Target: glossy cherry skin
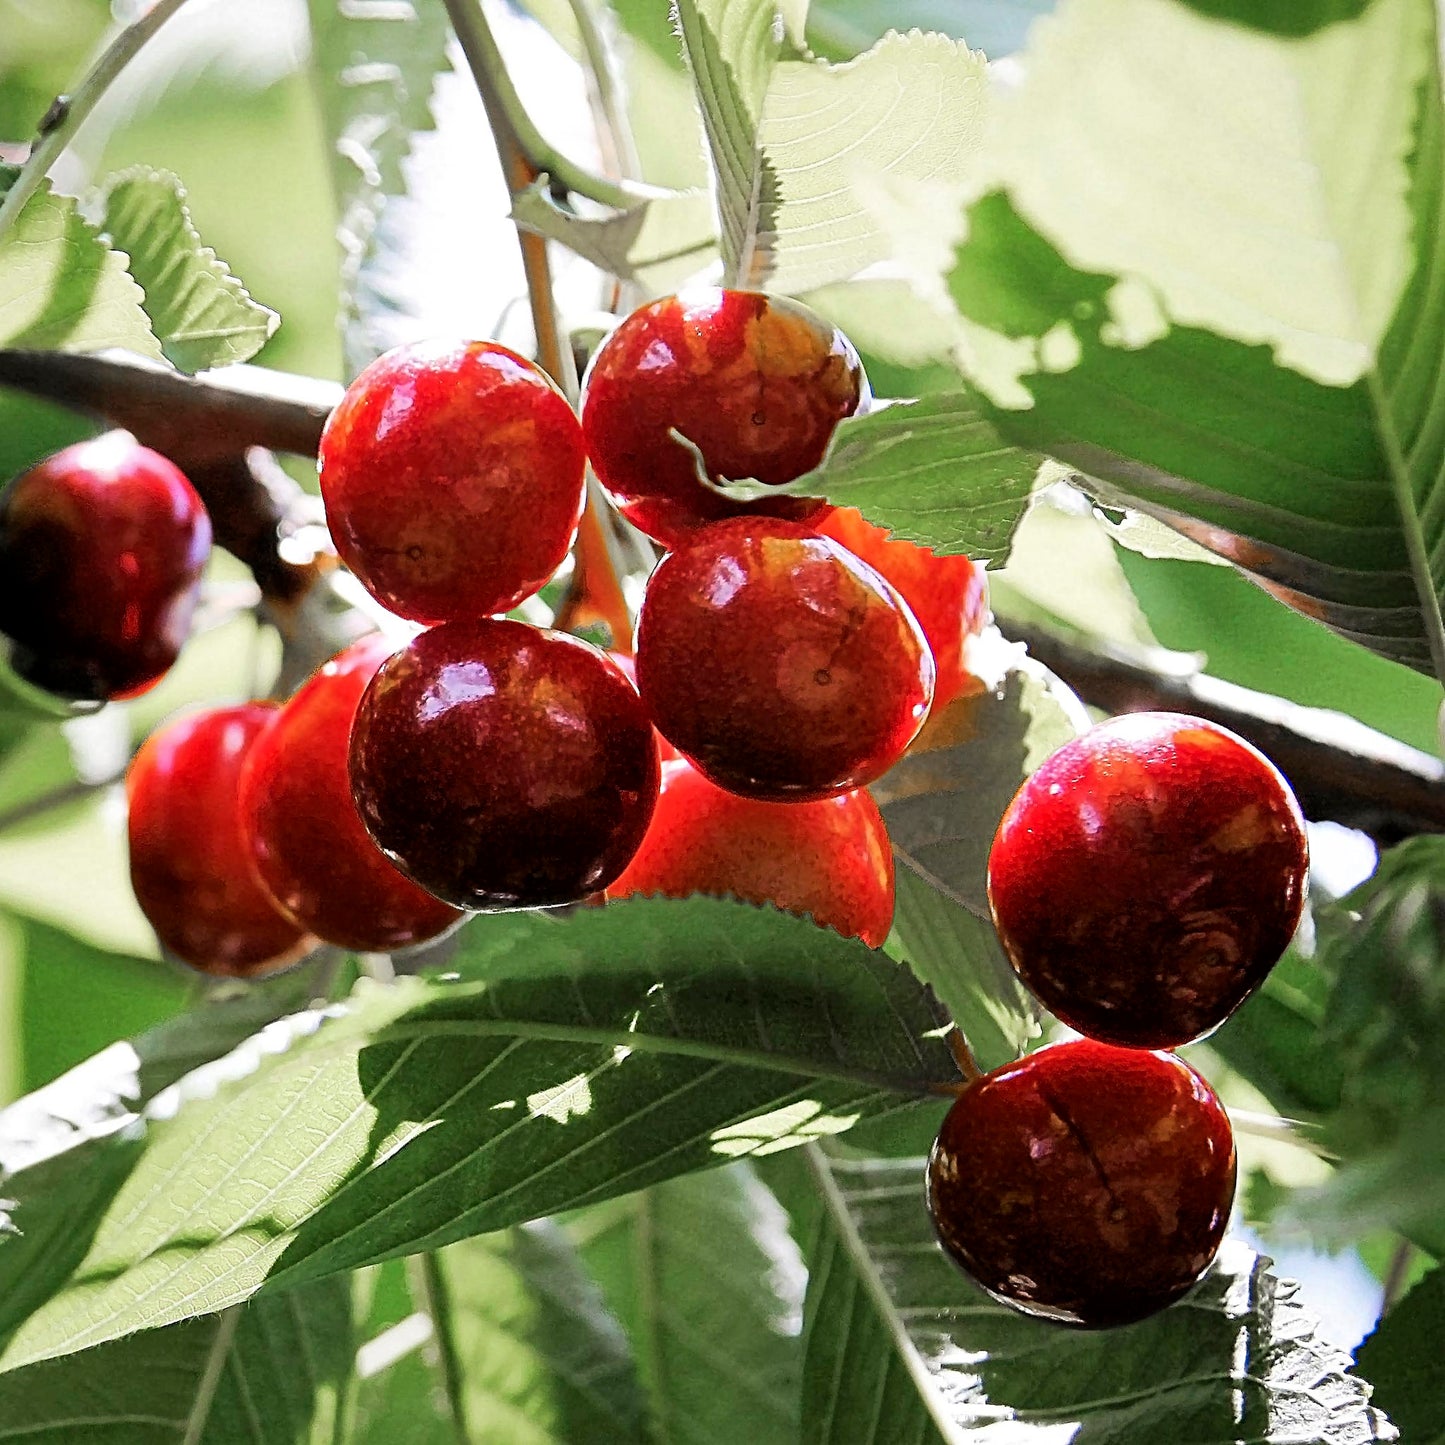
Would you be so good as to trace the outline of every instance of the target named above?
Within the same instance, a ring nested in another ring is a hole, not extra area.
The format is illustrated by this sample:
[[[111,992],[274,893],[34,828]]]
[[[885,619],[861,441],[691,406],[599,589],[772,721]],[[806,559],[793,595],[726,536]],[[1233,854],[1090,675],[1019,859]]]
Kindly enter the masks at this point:
[[[319,450],[321,488],[331,533],[342,558],[374,596],[393,612],[425,624],[480,617],[507,610],[539,590],[566,557],[584,502],[585,455],[579,422],[566,399],[539,367],[495,342],[432,341],[400,347],[385,354],[360,373],[326,423]]]
[[[1102,1327],[1131,1323],[1163,1308],[1185,1295],[1212,1262],[1226,1229],[1235,1188],[1236,1158],[1228,1116],[1206,1081],[1173,1054],[1121,1049],[1082,1039],[1046,1048],[986,1075],[963,1091],[946,1116],[927,1166],[927,1203],[944,1250],[990,1295],[1031,1315],[1077,1326]]]
[[[818,465],[836,425],[865,406],[868,393],[859,357],[844,335],[798,302],[754,292],[700,288],[649,303],[629,316],[597,351],[586,378],[581,414],[590,460],[610,499],[633,524],[668,547],[678,546],[699,525],[745,513],[800,519],[816,514],[824,504],[817,498],[785,496],[740,504],[711,491],[698,480],[696,456],[671,435],[674,429],[696,445],[713,479],[753,479],[772,486],[792,481]]]
[[[749,517],[715,523],[663,558],[650,578],[638,620],[636,665],[639,689],[660,733],[719,787],[765,801],[798,801],[835,796],[874,780],[900,757],[927,717],[933,689],[933,662],[920,628],[894,589],[848,550],[801,525],[773,518]]]
[[[211,522],[199,495],[176,465],[121,431],[65,448],[12,482],[0,499],[0,628],[15,644],[11,665],[25,680],[64,697],[98,700],[137,695],[155,684],[174,662],[187,637],[212,539]]]
[[[127,777],[130,872],[136,898],[164,947],[184,962],[208,974],[244,977],[261,975],[289,965],[316,944],[280,910],[251,866],[248,840],[241,823],[237,787],[245,756],[277,711],[273,704],[252,702],[180,716],[153,733],[133,759]]]
[[[1047,1008],[1080,1033],[1112,1043],[1147,1048],[1178,1046],[1214,1030],[1262,981],[1288,945],[1300,918],[1308,865],[1305,825],[1287,784],[1263,755],[1227,730],[1197,718],[1163,713],[1126,715],[1101,723],[1053,754],[1025,783],[1004,813],[988,859],[988,893],[1000,938],[1021,980]]]
[[[893,585],[908,604],[923,631],[935,661],[936,677],[933,707],[936,712],[961,693],[982,687],[966,666],[965,656],[967,641],[984,630],[989,614],[985,568],[965,557],[937,555],[929,549],[889,535],[884,529],[872,525],[853,507],[835,507],[809,523],[814,530],[841,543]]]
[[[350,760],[353,794],[367,829],[389,858],[417,884],[458,907],[476,909],[524,908],[572,903],[606,887],[622,871],[642,840],[656,801],[660,771],[654,735],[635,689],[600,650],[569,636],[507,620],[447,624],[422,634],[383,664],[361,702],[352,733]]]
[[[890,931],[894,909],[894,869],[890,841],[876,803],[861,789],[825,800],[787,804],[744,799],[716,787],[684,760],[664,764],[658,805],[641,847],[621,876],[606,890],[609,900],[638,894],[686,897],[695,894],[730,896],[810,917],[819,924],[879,948]]]
[[[357,707],[373,676],[395,649],[375,633],[350,646],[313,675],[284,706],[253,744],[240,777],[240,809],[257,872],[285,913],[323,941],[360,952],[389,952],[435,938],[463,915],[404,877],[377,847],[361,821],[352,797],[348,762],[350,734]]]

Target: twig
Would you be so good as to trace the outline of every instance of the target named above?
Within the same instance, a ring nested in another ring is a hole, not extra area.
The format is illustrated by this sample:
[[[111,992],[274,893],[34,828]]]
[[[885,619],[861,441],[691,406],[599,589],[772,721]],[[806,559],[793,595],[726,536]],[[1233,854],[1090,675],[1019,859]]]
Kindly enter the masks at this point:
[[[0,384],[86,412],[133,432],[140,440],[189,467],[232,457],[252,446],[314,457],[325,420],[343,393],[338,384],[242,364],[192,377],[123,351],[84,355],[50,351],[0,350]]]
[[[630,182],[607,180],[582,168],[554,149],[534,125],[511,81],[497,42],[478,0],[444,0],[454,29],[483,100],[494,136],[504,131],[531,173],[528,184],[542,174],[566,190],[620,211],[669,194],[665,189]],[[508,174],[508,184],[513,194],[521,189]]]
[[[106,49],[72,95],[58,97],[40,123],[36,140],[17,178],[0,204],[0,237],[12,225],[41,184],[52,165],[111,84],[145,44],[158,32],[162,25],[178,11],[186,0],[157,0],[140,18],[120,32]]]
[[[1307,708],[1209,676],[1202,672],[1166,672],[1104,641],[1071,641],[1043,628],[1002,617],[999,624],[1006,637],[1026,644],[1029,652],[1075,690],[1083,700],[1112,713],[1148,710],[1180,711],[1209,719],[1236,732],[1269,756],[1289,780],[1307,817],[1317,820],[1333,820],[1362,830],[1384,845],[1414,834],[1445,831],[1445,763],[1340,714]]]
[[[16,804],[0,813],[0,833],[4,833],[57,809],[86,799],[117,784],[124,774],[117,774],[96,780],[74,781]]]
[[[448,11],[470,67],[492,129],[509,192],[513,197],[537,180],[540,166],[516,128],[519,123],[527,125],[479,0],[446,0]],[[575,625],[581,612],[607,626],[614,642],[630,648],[631,617],[611,557],[604,519],[595,489],[591,488],[577,538],[571,591],[559,617],[559,626]],[[574,404],[578,398],[578,376],[568,336],[556,308],[551,266],[545,238],[518,226],[517,231],[534,324],[538,361]]]

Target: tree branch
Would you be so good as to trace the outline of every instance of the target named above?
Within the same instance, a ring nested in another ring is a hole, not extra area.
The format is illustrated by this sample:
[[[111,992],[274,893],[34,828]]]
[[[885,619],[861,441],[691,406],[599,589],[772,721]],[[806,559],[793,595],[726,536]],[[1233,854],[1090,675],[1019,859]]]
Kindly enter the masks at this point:
[[[1167,672],[1108,644],[1071,641],[1040,627],[1000,618],[1004,636],[1027,645],[1030,654],[1052,670],[1086,702],[1112,713],[1149,710],[1177,711],[1206,718],[1238,733],[1270,757],[1288,778],[1306,815],[1315,820],[1331,820],[1365,831],[1384,846],[1421,832],[1445,832],[1445,765],[1438,758],[1405,745],[1342,714],[1307,708],[1197,672]]]

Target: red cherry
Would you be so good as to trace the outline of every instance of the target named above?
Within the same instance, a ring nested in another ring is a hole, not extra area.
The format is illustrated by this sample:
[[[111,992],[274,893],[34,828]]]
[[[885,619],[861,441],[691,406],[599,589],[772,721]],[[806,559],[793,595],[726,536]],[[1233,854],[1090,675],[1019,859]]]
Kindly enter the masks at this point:
[[[864,407],[868,391],[857,353],[840,331],[797,302],[753,292],[702,288],[652,302],[633,313],[613,332],[594,357],[584,388],[582,419],[589,455],[599,480],[621,512],[643,531],[671,548],[706,522],[747,514],[803,519],[823,507],[821,499],[785,496],[743,504],[713,493],[697,477],[697,457],[670,434],[675,430],[696,445],[713,479],[753,479],[773,486],[789,482],[818,466],[837,423]]]
[[[661,560],[649,581],[636,632],[638,686],[660,732],[716,784],[740,795],[771,801],[798,801],[834,796],[877,778],[901,756],[926,719],[933,688],[933,662],[917,623],[894,589],[845,548],[797,523],[752,516],[713,524]]]
[[[1158,1311],[1186,1294],[1212,1262],[1225,1232],[1235,1188],[1236,1159],[1228,1116],[1206,1081],[1173,1055],[1115,1048],[1085,1040],[1048,1047],[986,1075],[961,1093],[946,1117],[927,1165],[928,1206],[943,1249],[990,1294],[1026,1313],[1068,1324],[1097,1327],[1127,1324]]]
[[[642,845],[623,873],[607,890],[608,898],[656,894],[682,898],[693,894],[728,895],[810,917],[819,924],[878,948],[889,934],[894,910],[894,869],[890,842],[878,808],[866,791],[855,791],[821,801],[790,804],[769,803],[738,797],[714,786],[684,760],[665,764],[657,808]]]
[[[480,617],[506,610],[536,592],[565,560],[584,502],[585,455],[579,423],[565,397],[537,366],[495,342],[432,341],[396,348],[362,370],[328,420],[320,445],[320,482],[330,529],[341,557],[369,590],[391,611],[422,623]]]
[[[1308,865],[1305,828],[1297,804],[1280,774],[1257,750],[1225,729],[1197,718],[1162,713],[1125,715],[1100,724],[1054,753],[1024,784],[1003,815],[988,862],[988,892],[999,935],[1020,977],[1045,1006],[1077,1031],[1117,1044],[1149,1048],[1182,1045],[1217,1027],[1261,983],[1289,942],[1300,918]]]
[[[131,879],[136,898],[167,951],[208,974],[249,977],[272,972],[295,961],[316,943],[279,910],[251,867],[248,840],[241,826],[237,794],[238,777],[249,749],[277,711],[273,704],[252,702],[179,717],[152,734],[133,759],[127,777]]]
[[[598,649],[569,636],[504,619],[447,624],[420,635],[383,665],[360,703],[352,733],[350,760],[353,794],[368,831],[399,868],[422,887],[461,908],[483,909],[547,906],[577,901],[611,883],[636,851],[652,813],[658,790],[658,759],[652,728],[632,684]]]
[[[121,431],[65,448],[12,482],[0,500],[0,629],[16,643],[11,665],[26,680],[65,697],[99,700],[136,695],[148,689],[171,667],[187,637],[212,539],[210,519],[200,497],[177,466]]]
[[[858,510],[850,507],[834,507],[824,516],[809,522],[814,530],[839,542],[890,582],[907,602],[924,633],[934,657],[936,674],[933,708],[938,711],[959,694],[981,686],[965,665],[965,644],[984,629],[989,615],[985,568],[965,557],[936,555],[930,549],[890,536],[886,531],[869,523]]]
[[[240,810],[258,873],[278,903],[296,922],[329,944],[364,952],[388,952],[433,938],[459,920],[459,911],[429,894],[398,872],[372,841],[353,803],[348,765],[349,738],[356,709],[370,681],[394,649],[383,637],[372,635],[358,641],[323,666],[284,706],[253,744],[240,777]]]
[[[635,659],[630,655],[609,649],[606,654],[610,659],[636,688],[636,674]],[[654,728],[654,737],[658,748],[659,762],[663,764],[679,759],[680,755],[675,747],[669,742]]]

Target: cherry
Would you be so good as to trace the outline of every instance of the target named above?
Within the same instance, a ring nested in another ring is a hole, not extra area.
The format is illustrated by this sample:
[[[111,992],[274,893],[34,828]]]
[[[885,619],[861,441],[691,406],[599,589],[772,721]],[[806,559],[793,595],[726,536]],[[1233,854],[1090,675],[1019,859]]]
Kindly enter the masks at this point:
[[[447,623],[418,637],[382,665],[359,705],[349,751],[353,794],[365,825],[381,848],[412,881],[460,908],[485,909],[545,906],[577,901],[611,883],[637,850],[654,808],[660,775],[652,726],[631,683],[599,650],[572,637],[507,620]]]
[[[137,753],[128,772],[130,872],[136,899],[167,951],[208,974],[248,977],[271,972],[295,961],[316,943],[277,907],[251,866],[248,841],[240,820],[236,785],[247,753],[277,711],[273,704],[253,702],[181,716],[152,734]]]
[[[943,1249],[989,1293],[1026,1313],[1068,1324],[1097,1327],[1127,1324],[1158,1311],[1183,1296],[1209,1267],[1226,1229],[1235,1187],[1236,1161],[1230,1124],[1219,1099],[1196,1072],[1173,1055],[1117,1048],[1086,1040],[1051,1046],[992,1072],[968,1087],[948,1111],[926,1169],[928,1206]]]
[[[984,629],[989,615],[985,568],[962,556],[938,556],[929,549],[889,535],[884,529],[872,525],[853,507],[833,507],[825,516],[809,521],[814,530],[841,543],[893,585],[908,604],[923,631],[935,660],[936,676],[933,708],[937,712],[961,692],[975,690],[980,686],[965,664],[965,644]]]
[[[100,700],[136,695],[153,686],[175,661],[187,637],[212,539],[211,522],[201,499],[179,468],[122,431],[63,449],[13,481],[0,499],[0,629],[15,642],[12,665],[20,676],[42,688],[69,698]]]
[[[608,648],[606,655],[636,688],[636,673],[635,660],[631,655]],[[679,759],[680,755],[675,747],[654,728],[653,733],[658,750],[659,762],[663,764]]]
[[[800,801],[837,795],[875,779],[900,757],[927,717],[933,686],[933,662],[917,622],[892,587],[845,548],[799,524],[762,516],[717,522],[662,559],[649,580],[638,623],[636,664],[639,689],[660,732],[713,782],[743,796],[774,801]]]
[[[697,477],[697,456],[671,436],[674,429],[694,444],[713,479],[753,479],[772,486],[789,482],[818,466],[837,423],[865,406],[868,392],[858,355],[843,334],[798,302],[753,292],[702,288],[648,303],[623,321],[595,354],[583,389],[582,422],[592,466],[613,502],[633,524],[670,548],[706,522],[744,514],[804,519],[824,507],[822,499],[786,496],[742,504],[709,490]]]
[[[1150,1048],[1182,1045],[1216,1028],[1261,983],[1289,942],[1300,918],[1307,871],[1307,840],[1298,805],[1277,770],[1254,747],[1222,728],[1197,718],[1160,713],[1125,715],[1098,725],[1053,754],[1022,786],[1003,816],[988,861],[988,893],[1000,938],[1021,979],[1048,1009],[1079,1032],[1116,1044]]]
[[[878,948],[889,934],[894,910],[894,869],[890,842],[878,807],[864,790],[824,800],[793,804],[768,803],[739,797],[716,787],[683,760],[665,764],[656,812],[636,856],[606,892],[609,899],[639,894],[684,897],[697,893],[731,896],[812,917],[815,922]]]
[[[271,894],[291,918],[327,943],[362,952],[388,952],[434,938],[461,918],[457,910],[416,886],[388,861],[366,831],[352,798],[348,761],[349,737],[358,704],[372,678],[394,649],[375,633],[355,643],[323,666],[283,707],[252,745],[239,779],[240,808],[255,867]]]
[[[479,617],[506,610],[537,591],[565,559],[583,508],[585,456],[579,423],[565,397],[536,365],[495,342],[430,341],[396,348],[362,370],[328,420],[320,445],[320,482],[330,529],[341,557],[376,598],[393,612],[423,623]]]

